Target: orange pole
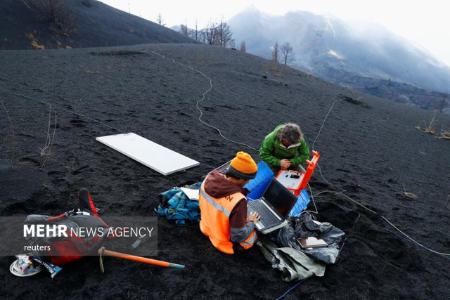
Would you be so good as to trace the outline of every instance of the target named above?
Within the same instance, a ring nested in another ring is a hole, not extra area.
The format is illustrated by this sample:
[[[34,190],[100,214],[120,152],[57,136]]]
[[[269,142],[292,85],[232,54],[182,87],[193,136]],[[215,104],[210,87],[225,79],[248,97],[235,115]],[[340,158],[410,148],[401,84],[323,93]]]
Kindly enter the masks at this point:
[[[308,167],[307,165],[306,171],[303,175],[299,190],[301,190],[305,188],[308,184],[308,183],[314,172],[320,158],[320,153],[317,151],[313,150],[312,153],[313,153],[313,157],[311,160],[307,160]]]
[[[184,265],[176,264],[164,261],[147,258],[139,256],[132,255],[124,253],[108,250],[103,247],[98,250],[98,251],[101,256],[108,256],[137,262],[163,267],[169,267],[181,269],[185,268],[185,266]]]

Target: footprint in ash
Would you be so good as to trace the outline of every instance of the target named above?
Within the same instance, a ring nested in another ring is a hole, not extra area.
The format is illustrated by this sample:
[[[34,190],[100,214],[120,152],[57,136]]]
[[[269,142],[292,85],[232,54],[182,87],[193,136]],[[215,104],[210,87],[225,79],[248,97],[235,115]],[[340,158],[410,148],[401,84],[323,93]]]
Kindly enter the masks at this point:
[[[86,122],[81,119],[77,118],[73,119],[69,122],[74,126],[72,127],[77,127],[82,128],[80,127],[85,127]]]

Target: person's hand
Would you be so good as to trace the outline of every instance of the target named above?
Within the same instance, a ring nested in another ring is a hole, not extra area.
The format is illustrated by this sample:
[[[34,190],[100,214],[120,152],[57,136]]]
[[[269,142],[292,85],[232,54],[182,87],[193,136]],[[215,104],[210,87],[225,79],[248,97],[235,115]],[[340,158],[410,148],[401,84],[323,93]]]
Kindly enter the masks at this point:
[[[251,222],[255,223],[260,220],[260,215],[256,212],[252,212],[249,216],[248,214],[247,221],[250,222]]]
[[[291,166],[291,162],[287,159],[284,159],[280,161],[280,167],[282,170],[286,170]]]

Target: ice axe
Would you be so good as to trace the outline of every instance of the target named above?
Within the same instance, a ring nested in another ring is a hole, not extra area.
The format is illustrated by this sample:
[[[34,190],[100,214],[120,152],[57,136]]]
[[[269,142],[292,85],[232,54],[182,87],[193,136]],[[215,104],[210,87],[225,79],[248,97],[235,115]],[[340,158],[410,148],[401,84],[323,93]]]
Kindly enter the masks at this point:
[[[142,263],[152,265],[163,267],[170,268],[184,269],[186,267],[184,265],[172,263],[164,261],[147,258],[128,254],[109,250],[105,249],[105,247],[101,247],[98,251],[100,259],[100,268],[103,274],[104,273],[103,256],[108,256],[133,261]]]

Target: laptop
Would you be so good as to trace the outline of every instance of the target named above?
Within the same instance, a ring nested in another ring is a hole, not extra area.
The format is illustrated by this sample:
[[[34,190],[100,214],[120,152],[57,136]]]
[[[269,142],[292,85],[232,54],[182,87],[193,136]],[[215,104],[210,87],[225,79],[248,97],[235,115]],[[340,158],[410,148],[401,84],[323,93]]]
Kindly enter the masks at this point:
[[[279,182],[274,178],[261,198],[247,202],[247,204],[249,213],[255,212],[259,214],[261,218],[255,225],[257,230],[264,234],[272,232],[287,225],[287,218],[292,208],[295,204],[297,200],[296,196],[294,195]]]

